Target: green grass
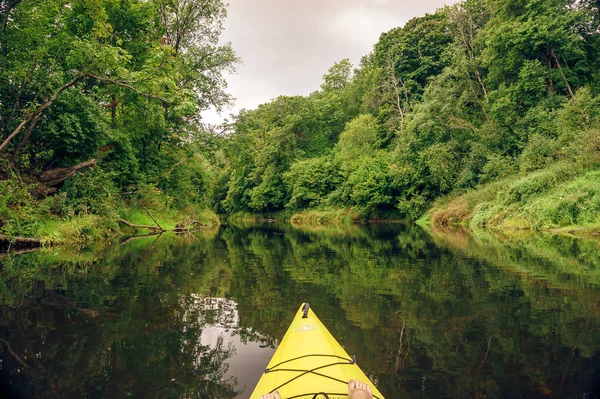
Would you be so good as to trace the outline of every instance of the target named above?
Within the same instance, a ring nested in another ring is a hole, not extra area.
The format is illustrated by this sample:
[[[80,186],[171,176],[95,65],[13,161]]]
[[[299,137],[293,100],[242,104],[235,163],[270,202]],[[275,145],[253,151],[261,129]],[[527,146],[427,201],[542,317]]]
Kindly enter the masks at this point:
[[[241,211],[230,214],[224,216],[228,222],[251,223],[261,222],[268,221],[277,221],[288,220],[290,216],[289,212],[285,211],[276,212],[268,213],[253,213],[245,212]]]
[[[127,205],[123,204],[117,209],[120,217],[134,224],[156,226],[156,224],[152,218],[154,218],[163,229],[168,230],[172,230],[178,227],[192,227],[198,223],[208,226],[217,226],[221,223],[219,217],[212,210],[192,206],[181,209],[162,207],[159,209],[144,209],[135,205]]]
[[[135,230],[118,222],[117,216],[135,224],[155,226],[156,225],[146,210],[140,207],[133,205],[120,204],[114,215],[108,216],[101,216],[93,214],[84,214],[60,217],[49,213],[46,209],[38,210],[42,207],[33,200],[23,212],[31,214],[30,218],[24,221],[23,217],[17,220],[13,229],[6,231],[9,235],[40,238],[44,246],[57,245],[73,245],[81,247],[104,241],[109,241],[123,234],[134,232]],[[220,225],[220,219],[213,211],[197,207],[187,207],[183,209],[170,209],[165,207],[158,210],[149,209],[150,214],[154,217],[164,230],[171,230],[177,227],[190,228],[195,228],[199,225],[213,227]],[[11,227],[11,219],[7,227]]]
[[[119,216],[124,219],[134,224],[143,225],[156,226],[156,224],[145,210],[138,207],[123,206],[119,208]],[[174,229],[178,224],[180,217],[175,211],[164,211],[166,210],[158,211],[148,210],[162,228],[168,230]]]
[[[356,210],[345,208],[335,209],[313,210],[302,211],[293,215],[290,219],[291,223],[299,225],[316,225],[345,224],[353,224],[361,221],[362,215]]]
[[[81,245],[87,245],[93,242],[107,239],[119,235],[115,221],[109,221],[97,215],[84,215],[82,216],[77,216],[67,219],[49,219],[42,221],[38,231],[39,237],[44,245],[74,244]]]
[[[540,229],[583,228],[593,231],[600,229],[600,170],[585,170],[578,164],[571,162],[560,162],[548,168],[523,175],[512,176],[465,193],[460,196],[439,201],[427,215],[420,220],[438,225],[448,225],[465,224],[478,227],[490,228],[536,230]]]
[[[600,226],[600,171],[590,171],[570,181],[559,184],[549,190],[545,194],[527,202],[517,214],[531,221],[533,228],[556,228],[572,226]]]

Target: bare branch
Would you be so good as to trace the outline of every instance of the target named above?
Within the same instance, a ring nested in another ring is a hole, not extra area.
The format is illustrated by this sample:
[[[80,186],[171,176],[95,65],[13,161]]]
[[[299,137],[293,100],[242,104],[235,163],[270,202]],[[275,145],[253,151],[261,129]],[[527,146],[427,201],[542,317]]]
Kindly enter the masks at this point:
[[[13,241],[17,243],[26,244],[42,245],[41,244],[41,240],[37,238],[15,237],[10,237],[6,235],[2,234],[0,234],[0,241],[7,241],[11,242]]]
[[[187,161],[190,158],[186,158],[178,162],[164,175],[165,177],[170,175],[177,167]]]
[[[162,230],[154,226],[144,225],[140,225],[132,223],[122,218],[118,218],[119,222],[133,228],[140,228],[147,229],[155,231],[158,230]]]
[[[143,96],[160,100],[165,104],[169,104],[169,101],[160,96],[146,93],[140,91],[136,88],[126,83],[112,79],[98,76],[90,73],[89,72],[86,76],[97,80],[102,81],[124,87],[135,92],[136,93]]]
[[[34,112],[26,116],[22,122],[19,125],[8,137],[0,146],[0,151],[4,149],[12,140],[15,137],[22,131],[29,122],[33,120],[37,123],[37,120],[39,120],[38,115],[41,115],[43,112],[54,104],[62,92],[76,83],[84,77],[80,74],[56,90],[55,92],[49,100],[45,100]]]
[[[157,221],[152,215],[146,207],[142,204],[140,204],[142,207],[154,222],[158,228],[162,231],[165,231],[160,225]]]
[[[566,85],[571,99],[575,96],[572,90],[564,73],[560,63],[554,49],[551,49],[551,55],[552,55],[554,59],[562,77],[565,82]]]

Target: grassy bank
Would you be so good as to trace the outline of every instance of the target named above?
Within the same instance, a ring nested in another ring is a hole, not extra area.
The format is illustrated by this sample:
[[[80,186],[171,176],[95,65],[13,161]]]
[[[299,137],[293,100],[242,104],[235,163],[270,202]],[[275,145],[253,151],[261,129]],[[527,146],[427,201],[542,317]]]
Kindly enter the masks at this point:
[[[287,212],[281,211],[282,212],[264,213],[237,212],[221,216],[229,222],[238,223],[252,223],[263,222],[284,221],[288,221],[291,215]]]
[[[301,225],[329,225],[333,224],[338,225],[346,225],[360,222],[363,217],[358,211],[346,208],[340,209],[310,210],[299,212],[291,216],[290,221],[292,224]]]
[[[119,222],[121,218],[135,225],[159,226],[165,230],[180,228],[212,227],[219,225],[219,217],[213,212],[197,205],[189,204],[185,206],[175,205],[174,199],[153,188],[127,196],[118,196],[108,193],[104,196],[84,197],[70,197],[65,193],[44,197],[36,197],[35,187],[16,180],[5,180],[0,182],[0,233],[12,237],[39,238],[42,245],[58,245],[65,244],[85,246],[102,241],[111,241],[122,235],[149,231],[145,229],[135,229]]]
[[[550,167],[527,174],[511,176],[467,192],[459,196],[439,200],[421,221],[439,226],[460,224],[472,227],[521,230],[584,231],[590,234],[600,232],[600,169],[597,165],[590,169],[573,162],[565,162],[556,163]]]
[[[92,214],[42,219],[31,231],[31,237],[39,238],[43,245],[72,245],[85,246],[100,242],[109,242],[125,235],[142,234],[150,231],[146,229],[136,229],[118,222],[118,218],[110,217],[109,218]],[[166,230],[172,230],[176,228],[192,229],[201,228],[213,228],[219,225],[219,217],[212,211],[203,209],[199,210],[187,209],[179,210],[172,210],[168,213],[155,213],[149,209],[160,226]],[[119,216],[134,224],[155,226],[156,224],[144,209],[130,206],[118,210]]]
[[[292,224],[301,225],[345,225],[360,223],[377,222],[393,222],[405,219],[400,212],[392,210],[379,210],[366,212],[356,208],[324,208],[326,209],[299,211],[291,216],[290,221]]]

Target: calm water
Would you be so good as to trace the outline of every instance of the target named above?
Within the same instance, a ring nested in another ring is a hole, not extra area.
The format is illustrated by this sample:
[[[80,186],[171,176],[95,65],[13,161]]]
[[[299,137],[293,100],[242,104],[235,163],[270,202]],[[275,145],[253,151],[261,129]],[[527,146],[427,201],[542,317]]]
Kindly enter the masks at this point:
[[[500,237],[483,233],[425,232],[414,226],[394,225],[302,230],[286,225],[245,226],[223,226],[220,231],[187,236],[164,235],[159,238],[143,238],[101,249],[83,251],[53,250],[0,258],[0,395],[16,397],[101,398],[137,397],[247,398],[301,302],[307,301],[387,398],[592,398],[600,380],[600,241],[541,235]]]

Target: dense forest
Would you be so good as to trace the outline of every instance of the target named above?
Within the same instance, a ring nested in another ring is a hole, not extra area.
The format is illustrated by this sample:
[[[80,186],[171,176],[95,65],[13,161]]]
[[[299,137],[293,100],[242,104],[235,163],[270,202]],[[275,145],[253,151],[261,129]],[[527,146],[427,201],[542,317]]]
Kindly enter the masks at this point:
[[[439,224],[462,219],[479,200],[491,200],[500,191],[506,191],[509,198],[495,210],[548,191],[560,183],[579,179],[598,165],[600,150],[598,103],[599,75],[599,12],[596,2],[577,1],[469,0],[408,22],[405,26],[383,34],[371,53],[365,56],[355,70],[347,59],[335,64],[324,77],[321,89],[306,97],[283,97],[237,116],[227,149],[230,162],[228,182],[220,197],[221,212],[264,212],[351,207],[366,215],[393,213],[413,219],[421,217],[438,198],[458,195],[501,180],[488,196],[452,205],[452,211],[435,215]],[[573,199],[574,209],[560,209],[545,219],[565,217],[564,223],[581,224],[596,221],[600,205],[596,174],[586,186],[571,190],[582,195]],[[541,179],[537,175],[550,168]]]
[[[439,224],[469,220],[481,225],[552,227],[598,224],[600,148],[600,62],[600,10],[595,0],[469,0],[438,10],[385,33],[356,67],[346,59],[334,64],[324,76],[320,89],[307,96],[280,97],[253,110],[243,110],[221,128],[204,126],[199,113],[210,106],[220,109],[231,102],[222,73],[233,70],[238,61],[231,45],[218,44],[227,8],[221,0],[9,0],[0,2],[0,130],[0,233],[63,240],[68,236],[116,231],[118,218],[147,223],[150,208],[162,223],[180,225],[216,220],[215,214],[289,215],[311,212],[416,219],[427,213]]]
[[[0,231],[7,235],[46,236],[55,241],[86,235],[102,234],[118,228],[117,216],[135,219],[138,208],[152,209],[165,229],[175,223],[192,222],[208,208],[214,170],[219,165],[208,158],[211,140],[199,121],[200,112],[210,106],[219,107],[229,103],[223,72],[232,71],[237,60],[231,46],[218,44],[227,7],[221,0],[74,0],[10,0],[0,2],[0,125],[2,140],[0,148]],[[71,226],[62,224],[67,219]]]

